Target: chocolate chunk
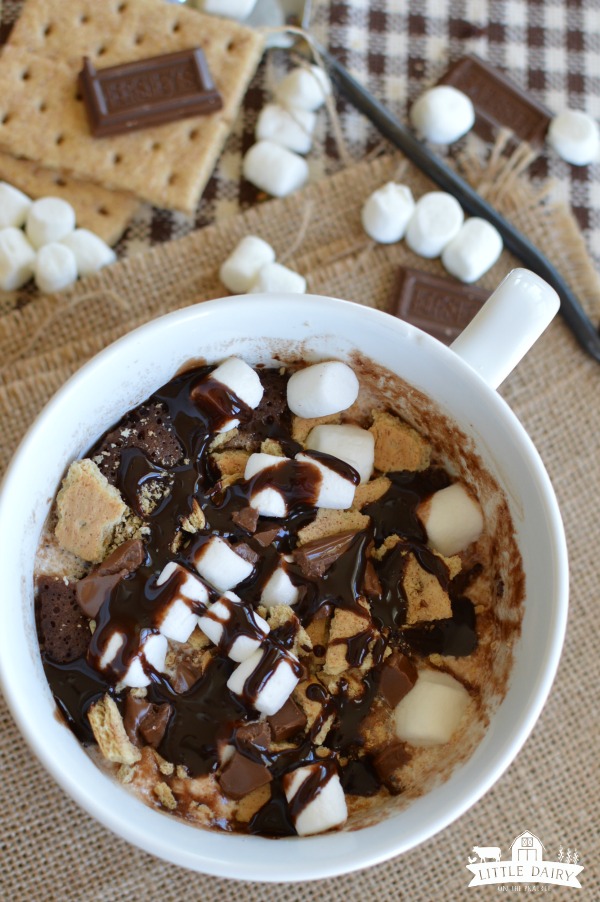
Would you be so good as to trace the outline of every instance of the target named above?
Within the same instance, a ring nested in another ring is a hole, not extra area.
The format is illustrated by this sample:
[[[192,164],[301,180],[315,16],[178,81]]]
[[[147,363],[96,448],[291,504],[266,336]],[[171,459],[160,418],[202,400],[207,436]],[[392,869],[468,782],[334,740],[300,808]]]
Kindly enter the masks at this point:
[[[250,564],[255,565],[259,559],[259,555],[246,543],[241,542],[231,546],[232,548],[239,556]]]
[[[280,710],[273,715],[267,718],[269,724],[275,741],[280,742],[292,737],[305,728],[307,722],[307,718],[305,714],[295,703],[290,697]]]
[[[491,293],[487,290],[463,284],[457,281],[434,275],[407,267],[400,267],[390,306],[391,313],[419,328],[448,345],[452,343],[478,312]]]
[[[402,767],[410,760],[410,756],[403,743],[394,742],[386,747],[373,758],[373,765],[381,781],[386,787],[391,794],[400,794],[403,790],[400,775]]]
[[[95,575],[102,576],[119,573],[120,572],[129,573],[134,571],[143,563],[145,555],[143,542],[139,539],[129,539],[119,546],[93,571]]]
[[[83,96],[91,132],[95,137],[110,136],[166,123],[193,116],[210,114],[222,108],[222,99],[214,84],[203,51],[198,47],[97,70],[89,59],[85,57],[83,68],[79,75],[79,86]]]
[[[364,593],[369,598],[380,598],[382,594],[382,586],[372,561],[368,560],[365,567],[364,586]]]
[[[348,530],[338,534],[316,539],[304,545],[294,552],[294,559],[301,569],[304,575],[310,578],[321,577],[338,558],[348,550],[357,534],[355,530]]]
[[[255,532],[258,522],[259,515],[257,510],[248,506],[232,514],[232,521],[238,526],[251,534]]]
[[[88,454],[96,463],[103,474],[112,485],[117,485],[122,451],[127,448],[137,448],[145,454],[152,463],[165,467],[172,467],[181,462],[183,456],[181,446],[175,435],[167,412],[160,403],[144,404],[125,415],[117,427],[105,435],[103,439]]]
[[[124,724],[125,729],[131,741],[136,745],[140,746],[146,743],[154,748],[158,747],[164,736],[173,708],[168,704],[157,705],[149,702],[142,698],[136,698],[129,694],[126,699],[125,705]]]
[[[399,702],[413,687],[417,677],[417,670],[409,658],[398,651],[394,651],[385,661],[381,670],[379,686],[379,693],[389,703],[391,707],[395,707]]]
[[[225,767],[218,779],[221,788],[226,795],[233,799],[240,799],[256,789],[272,781],[272,776],[268,769],[265,765],[256,762],[236,751]]]
[[[236,729],[235,738],[235,742],[239,750],[254,759],[257,752],[265,751],[268,747],[271,741],[271,729],[268,723],[264,722],[252,722],[240,726]]]
[[[50,659],[59,664],[68,663],[84,655],[88,647],[91,636],[88,620],[82,612],[77,602],[76,581],[66,584],[62,578],[44,577],[37,581],[38,603],[38,626],[43,650]]]
[[[262,547],[268,547],[277,538],[281,531],[281,527],[275,527],[255,533],[254,538]]]
[[[170,683],[174,691],[178,694],[182,694],[188,691],[200,678],[201,674],[183,663],[181,663],[176,667],[174,675],[170,679]]]
[[[441,79],[439,83],[450,85],[461,91],[471,99],[475,108],[476,118],[474,129],[484,140],[493,141],[499,128],[508,128],[521,140],[527,142],[535,148],[543,145],[552,115],[545,106],[535,101],[515,83],[498,70],[474,55],[470,55],[459,59]]]

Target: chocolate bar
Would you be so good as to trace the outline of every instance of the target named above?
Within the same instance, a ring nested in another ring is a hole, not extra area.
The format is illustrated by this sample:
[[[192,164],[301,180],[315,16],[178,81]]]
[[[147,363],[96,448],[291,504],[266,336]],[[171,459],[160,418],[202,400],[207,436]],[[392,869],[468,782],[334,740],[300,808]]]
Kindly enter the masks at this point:
[[[450,85],[466,94],[471,100],[475,108],[476,118],[474,129],[484,140],[493,141],[499,128],[508,128],[520,139],[527,142],[535,148],[543,145],[552,116],[546,107],[534,100],[509,78],[487,63],[472,54],[459,59],[440,80],[439,84]]]
[[[400,267],[390,309],[391,313],[421,329],[446,344],[451,344],[474,317],[492,292],[407,267]]]
[[[214,84],[203,52],[199,47],[97,70],[88,58],[84,58],[83,68],[79,75],[79,86],[83,97],[92,134],[96,137],[116,135],[193,116],[209,114],[222,108],[222,99]]]

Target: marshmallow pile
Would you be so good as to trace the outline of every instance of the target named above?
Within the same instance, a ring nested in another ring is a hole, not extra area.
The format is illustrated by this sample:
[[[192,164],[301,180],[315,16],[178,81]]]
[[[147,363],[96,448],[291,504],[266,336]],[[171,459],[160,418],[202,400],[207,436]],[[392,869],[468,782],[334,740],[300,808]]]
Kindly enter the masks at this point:
[[[247,235],[240,241],[220,268],[220,278],[225,287],[235,294],[251,293],[305,293],[307,285],[305,277],[276,261],[275,251],[265,240],[253,235]]]
[[[414,253],[428,259],[440,256],[445,269],[461,281],[467,283],[475,282],[498,260],[503,248],[502,238],[497,230],[485,220],[475,217],[465,221],[463,211],[457,200],[449,193],[437,191],[427,193],[415,202],[411,190],[406,186],[390,182],[373,192],[363,206],[361,216],[364,230],[377,243],[395,243],[403,238]]]
[[[412,125],[420,137],[434,144],[451,144],[467,133],[473,127],[475,120],[475,113],[472,101],[467,95],[451,86],[439,85],[426,91],[415,101],[410,110],[409,117]]]
[[[86,276],[115,261],[116,256],[113,250],[95,234],[85,229],[77,229],[75,212],[69,203],[57,197],[45,197],[34,201],[22,192],[5,182],[0,182],[0,290],[11,291],[20,288],[33,276],[40,291],[47,293],[59,291],[71,284],[80,276]]]
[[[303,156],[310,150],[316,122],[316,112],[323,104],[331,92],[331,85],[327,76],[320,67],[314,65],[292,69],[275,90],[275,102],[267,104],[260,113],[256,128],[256,142],[247,152],[243,161],[243,174],[246,179],[260,189],[275,197],[287,196],[304,185],[309,178],[309,167]]]

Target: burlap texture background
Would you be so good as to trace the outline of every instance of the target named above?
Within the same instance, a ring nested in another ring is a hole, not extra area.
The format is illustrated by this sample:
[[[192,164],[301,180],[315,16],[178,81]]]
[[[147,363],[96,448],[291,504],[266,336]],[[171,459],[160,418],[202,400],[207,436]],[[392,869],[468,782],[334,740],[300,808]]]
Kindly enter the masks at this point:
[[[450,898],[490,899],[497,888],[466,889],[471,876],[464,868],[473,845],[499,845],[506,851],[516,835],[529,828],[542,839],[550,859],[561,846],[578,850],[584,870],[580,877],[585,898],[600,899],[599,787],[597,753],[600,739],[596,704],[600,672],[597,590],[598,500],[600,496],[598,401],[600,368],[580,350],[559,318],[501,389],[536,443],[556,488],[567,530],[572,574],[571,615],[562,666],[548,703],[535,731],[513,765],[487,796],[450,828],[407,855],[366,871],[317,883],[274,886],[226,881],[191,873],[154,859],[111,835],[64,796],[26,748],[3,702],[0,706],[0,757],[3,779],[0,785],[1,900],[179,900],[248,900],[376,899],[421,901]],[[47,399],[86,358],[137,323],[161,312],[224,294],[218,279],[218,265],[241,236],[251,231],[271,241],[290,266],[309,276],[309,289],[386,309],[397,263],[406,262],[442,273],[440,262],[417,260],[403,244],[373,247],[359,225],[361,203],[373,189],[399,173],[418,195],[430,187],[424,177],[398,157],[385,157],[356,166],[283,201],[271,201],[238,216],[118,264],[58,297],[44,298],[0,318],[0,468],[4,467],[24,430]],[[482,176],[473,160],[467,167],[481,186],[494,185],[494,201],[557,262],[596,321],[600,314],[599,285],[567,208],[540,200],[508,163],[497,163]],[[490,287],[515,263],[506,253],[484,281]],[[572,891],[553,888],[559,898]]]

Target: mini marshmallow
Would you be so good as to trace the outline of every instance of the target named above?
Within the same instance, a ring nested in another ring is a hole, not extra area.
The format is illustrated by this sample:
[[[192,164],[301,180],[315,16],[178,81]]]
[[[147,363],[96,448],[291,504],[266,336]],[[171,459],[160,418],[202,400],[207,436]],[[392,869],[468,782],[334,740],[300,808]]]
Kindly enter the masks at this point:
[[[485,220],[477,217],[473,217],[465,222],[452,240],[447,244],[442,253],[442,262],[446,270],[464,283],[471,283],[476,281],[498,260],[503,248],[503,242],[500,234],[495,227]]]
[[[243,632],[234,639],[227,653],[230,659],[239,663],[244,661],[256,652],[271,629],[266,621],[250,608],[244,605],[239,598],[232,593],[225,593],[224,597],[211,605],[206,614],[199,618],[199,627],[215,645],[219,645],[227,629],[228,624],[235,615],[234,607],[238,606],[243,613],[245,619]]]
[[[320,833],[342,824],[346,821],[348,815],[344,792],[338,775],[325,769],[322,764],[314,763],[294,770],[284,776],[283,782],[286,798],[290,806],[305,783],[309,780],[314,781],[315,777],[322,775],[323,781],[318,790],[301,809],[294,822],[297,833],[301,836],[305,836]]]
[[[209,603],[209,593],[203,583],[185,568],[176,562],[169,562],[163,569],[156,582],[157,587],[164,585],[172,581],[177,585],[168,604],[160,611],[155,625],[163,635],[170,639],[180,642],[186,642],[198,623],[198,612]]]
[[[36,257],[35,251],[30,244],[21,229],[13,227],[9,227],[0,230],[0,289],[4,291],[11,291],[19,288],[27,282],[33,275]]]
[[[344,477],[321,461],[303,453],[298,453],[295,459],[300,462],[308,463],[316,467],[321,472],[321,482],[319,487],[315,506],[331,509],[344,510],[351,508],[354,499],[355,489],[354,483]]]
[[[256,278],[249,289],[249,293],[297,293],[301,294],[306,292],[307,284],[306,279],[302,276],[294,271],[276,262],[272,262],[267,264],[261,268]]]
[[[259,404],[262,398],[264,390],[257,372],[239,357],[229,357],[211,372],[210,378],[220,382],[224,385],[249,407],[256,408]]]
[[[349,366],[339,361],[328,361],[309,366],[295,372],[290,378],[287,385],[287,402],[292,413],[304,418],[312,418],[333,414],[349,408],[358,397],[359,383],[355,374]]]
[[[28,211],[25,230],[28,238],[34,248],[38,249],[51,242],[59,242],[75,229],[76,218],[74,209],[70,204],[62,199],[54,197],[46,197],[33,202]]]
[[[288,110],[277,104],[268,104],[263,107],[258,119],[256,129],[256,141],[269,140],[299,154],[306,154],[312,146],[312,138],[316,122],[316,115],[309,110],[297,109]]]
[[[256,710],[268,716],[275,714],[285,703],[295,688],[299,680],[297,675],[298,661],[293,654],[277,647],[264,648],[264,646],[236,667],[227,682],[227,687],[235,694],[241,697]],[[259,688],[256,697],[250,698],[245,697],[245,685],[247,680],[258,673],[260,678],[256,680]],[[267,654],[268,671],[263,675],[260,668]]]
[[[79,276],[87,276],[116,261],[116,254],[102,239],[87,229],[76,229],[64,238],[60,242],[69,248],[75,256]]]
[[[390,182],[372,193],[363,206],[361,216],[363,227],[368,235],[376,242],[386,244],[397,242],[404,236],[408,223],[414,211],[415,204],[411,190],[406,186]]]
[[[413,687],[394,709],[395,729],[397,738],[416,747],[426,747],[438,745],[448,742],[458,726],[467,708],[470,696],[464,686],[449,674],[432,670],[421,670]]]
[[[600,131],[595,120],[584,112],[573,110],[565,110],[552,119],[547,136],[548,141],[557,154],[566,161],[574,165],[587,165],[598,160],[600,147]]]
[[[275,99],[285,106],[310,111],[314,111],[323,105],[327,96],[331,95],[331,83],[325,72],[319,67],[314,64],[307,68],[301,67],[291,70],[275,90]]]
[[[309,168],[305,159],[280,145],[268,140],[261,140],[252,146],[245,155],[243,161],[243,174],[246,179],[260,189],[275,197],[285,197],[304,185],[309,178]]]
[[[253,570],[253,565],[237,554],[226,541],[217,536],[213,536],[196,553],[193,560],[193,564],[199,574],[220,592],[224,592],[232,588],[250,576]]]
[[[306,448],[331,455],[349,464],[359,473],[362,483],[368,482],[373,472],[374,460],[374,437],[371,432],[356,426],[343,424],[344,425],[320,425],[313,428],[308,435],[306,442]]]
[[[451,144],[467,133],[473,127],[475,120],[475,113],[472,101],[464,93],[449,85],[440,85],[426,91],[415,101],[410,110],[409,117],[416,132],[424,139],[435,144]]]
[[[128,687],[135,688],[142,688],[148,686],[151,681],[145,670],[145,665],[148,665],[158,672],[163,672],[168,648],[167,638],[159,633],[148,633],[141,637],[139,650],[132,658],[125,673],[119,675],[119,682]],[[111,636],[102,655],[98,664],[98,670],[104,673],[111,673],[113,664],[125,643],[125,635],[120,632],[114,632]]]
[[[32,200],[25,194],[8,183],[0,181],[0,230],[9,227],[19,228],[23,226],[26,220],[29,209],[32,204]]]
[[[251,14],[256,4],[256,0],[196,0],[196,5],[205,13],[238,20],[244,20]]]
[[[66,246],[58,242],[50,242],[39,249],[35,262],[34,275],[36,284],[40,291],[47,293],[61,291],[77,280],[77,263],[74,253]]]
[[[298,600],[299,594],[299,590],[292,582],[283,566],[279,565],[273,572],[263,587],[261,598],[261,604],[268,608],[277,605],[284,605],[293,606]]]
[[[249,504],[254,509],[258,511],[259,515],[271,517],[284,517],[288,514],[287,504],[281,492],[274,488],[266,486],[252,494]],[[245,468],[244,479],[248,481],[264,469],[277,467],[286,462],[288,458],[262,453],[252,453],[248,459]]]
[[[426,258],[434,258],[440,255],[445,247],[457,234],[463,222],[464,215],[459,203],[453,196],[445,192],[429,192],[421,197],[416,204],[414,212],[409,222],[405,236],[408,246],[417,254]]]
[[[261,268],[267,264],[275,261],[275,251],[267,242],[254,235],[248,235],[243,238],[222,265],[219,273],[220,279],[227,289],[234,293],[246,293],[256,278]]]
[[[435,493],[419,505],[417,513],[426,530],[429,543],[434,549],[447,557],[458,553],[464,550],[481,535],[484,526],[483,515],[479,503],[469,494],[461,483],[455,483]]]

